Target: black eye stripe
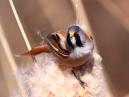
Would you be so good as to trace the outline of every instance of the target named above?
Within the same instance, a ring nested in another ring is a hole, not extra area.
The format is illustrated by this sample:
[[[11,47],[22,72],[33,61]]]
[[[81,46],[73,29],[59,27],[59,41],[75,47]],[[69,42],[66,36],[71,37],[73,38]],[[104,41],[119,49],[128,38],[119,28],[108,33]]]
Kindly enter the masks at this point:
[[[81,41],[80,37],[78,33],[74,33],[74,36],[76,40],[76,45],[82,47],[83,45]]]
[[[67,39],[67,43],[69,47],[74,48],[73,44],[72,43],[70,38],[70,34],[68,32]]]

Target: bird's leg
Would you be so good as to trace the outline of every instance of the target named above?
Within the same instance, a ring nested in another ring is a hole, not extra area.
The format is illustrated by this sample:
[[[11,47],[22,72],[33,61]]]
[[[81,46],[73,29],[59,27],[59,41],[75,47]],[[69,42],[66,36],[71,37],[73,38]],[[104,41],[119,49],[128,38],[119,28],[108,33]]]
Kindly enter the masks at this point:
[[[77,80],[78,80],[80,84],[83,88],[86,88],[84,87],[88,85],[87,84],[79,78],[81,77],[77,75],[73,69],[72,72]]]

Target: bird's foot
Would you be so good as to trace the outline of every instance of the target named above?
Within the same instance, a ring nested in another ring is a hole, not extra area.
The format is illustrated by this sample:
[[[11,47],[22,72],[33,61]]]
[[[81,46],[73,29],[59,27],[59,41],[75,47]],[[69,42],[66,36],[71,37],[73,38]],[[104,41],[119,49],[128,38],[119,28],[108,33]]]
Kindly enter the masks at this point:
[[[83,89],[84,87],[84,90],[87,85],[87,83],[81,80],[79,76],[76,74],[74,70],[72,70],[72,74],[73,73],[75,77],[79,82]]]
[[[88,84],[80,79],[79,82],[83,89],[84,88],[85,90],[85,88],[87,85]]]

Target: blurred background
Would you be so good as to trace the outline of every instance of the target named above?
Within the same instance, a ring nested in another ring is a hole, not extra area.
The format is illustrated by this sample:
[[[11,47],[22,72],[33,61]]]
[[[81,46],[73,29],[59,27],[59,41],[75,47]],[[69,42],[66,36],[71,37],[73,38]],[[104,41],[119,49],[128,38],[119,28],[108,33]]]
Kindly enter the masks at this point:
[[[129,5],[129,0],[82,0],[83,5],[86,13],[93,33],[95,37],[98,49],[103,59],[103,64],[105,76],[109,87],[110,93],[114,97],[129,97]],[[43,36],[58,30],[62,30],[67,29],[68,25],[72,24],[76,22],[75,18],[76,18],[75,14],[71,0],[13,0],[17,11],[26,33],[32,48],[42,43],[42,37],[36,32],[41,32],[40,34]],[[21,53],[21,52],[28,51],[18,26],[12,10],[8,0],[0,0],[0,97],[9,97],[9,94],[8,90],[12,90],[17,87],[15,87],[16,82],[13,78],[12,67],[16,70],[15,64],[21,64],[32,59],[26,58],[18,58],[12,57],[11,61],[9,56]],[[10,62],[14,64],[10,66]],[[11,89],[8,88],[10,84]]]

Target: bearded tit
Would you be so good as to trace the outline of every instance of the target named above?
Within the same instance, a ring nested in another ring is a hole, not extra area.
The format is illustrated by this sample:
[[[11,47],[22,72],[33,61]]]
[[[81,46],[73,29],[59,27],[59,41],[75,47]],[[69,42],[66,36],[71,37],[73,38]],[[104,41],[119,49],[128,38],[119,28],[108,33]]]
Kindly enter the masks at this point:
[[[34,56],[41,53],[46,52],[52,52],[61,63],[62,61],[62,65],[68,68],[71,68],[72,70],[72,72],[77,79],[83,88],[86,84],[86,83],[82,81],[78,75],[76,73],[76,69],[80,68],[81,67],[85,64],[89,64],[89,63],[93,58],[92,54],[93,56],[94,45],[92,37],[88,34],[78,25],[73,25],[68,27],[67,32],[57,32],[49,34],[45,39],[46,43],[47,44],[42,45],[32,49],[32,50],[22,54],[20,55],[29,55]]]

